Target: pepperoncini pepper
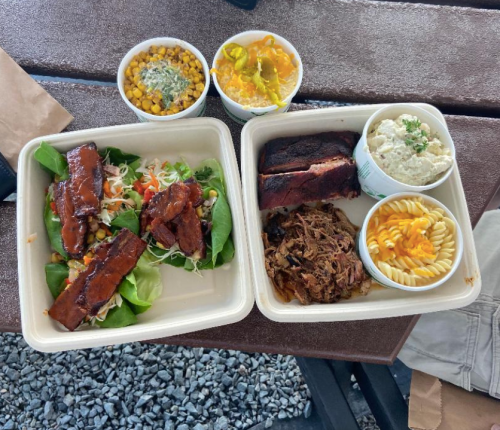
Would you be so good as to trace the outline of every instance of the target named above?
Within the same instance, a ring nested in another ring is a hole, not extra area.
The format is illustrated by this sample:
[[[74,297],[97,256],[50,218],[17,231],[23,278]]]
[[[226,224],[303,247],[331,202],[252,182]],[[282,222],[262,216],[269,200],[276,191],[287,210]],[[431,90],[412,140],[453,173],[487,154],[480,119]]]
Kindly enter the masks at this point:
[[[236,71],[238,71],[244,68],[248,61],[248,57],[249,57],[247,49],[240,45],[235,43],[230,43],[225,45],[222,50],[224,57],[230,61],[235,63],[234,67]]]

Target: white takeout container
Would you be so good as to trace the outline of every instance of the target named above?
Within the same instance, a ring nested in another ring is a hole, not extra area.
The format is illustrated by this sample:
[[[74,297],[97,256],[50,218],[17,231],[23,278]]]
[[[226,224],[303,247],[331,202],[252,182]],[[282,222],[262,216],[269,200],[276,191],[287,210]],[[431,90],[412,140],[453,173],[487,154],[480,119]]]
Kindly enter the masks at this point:
[[[450,176],[456,164],[454,143],[445,125],[436,113],[423,109],[417,105],[406,103],[386,105],[373,113],[367,121],[363,129],[361,137],[355,149],[354,154],[358,171],[358,177],[362,190],[374,198],[379,200],[384,198],[389,195],[402,192],[421,192],[437,187],[446,181]],[[374,125],[384,119],[395,119],[403,114],[409,114],[417,116],[421,122],[429,125],[432,134],[437,132],[440,140],[446,148],[450,149],[453,160],[452,166],[436,181],[430,184],[419,186],[405,184],[394,179],[384,172],[377,164],[374,160],[369,150],[367,143],[367,136]]]
[[[289,96],[284,99],[286,106],[281,108],[275,105],[264,107],[254,107],[244,106],[236,102],[228,97],[221,88],[218,82],[216,72],[212,75],[215,86],[221,97],[224,108],[229,117],[239,124],[244,124],[251,119],[257,117],[269,114],[287,112],[291,104],[293,98],[299,90],[302,81],[303,73],[303,65],[299,54],[292,44],[282,37],[269,31],[250,30],[238,34],[225,41],[219,48],[213,60],[212,68],[217,69],[218,67],[217,61],[223,58],[222,48],[229,43],[237,43],[244,46],[261,39],[268,35],[273,35],[277,44],[281,45],[286,53],[294,55],[294,63],[299,69],[298,79],[295,87]]]
[[[415,293],[374,285],[367,296],[357,295],[333,304],[312,304],[304,307],[296,299],[286,304],[278,297],[265,269],[263,245],[261,235],[267,211],[261,213],[258,206],[257,169],[259,151],[267,141],[278,137],[303,135],[331,131],[348,130],[362,132],[366,122],[372,114],[385,105],[369,105],[331,108],[296,112],[255,119],[246,124],[242,132],[242,175],[244,203],[250,254],[252,262],[256,301],[261,312],[272,320],[280,322],[321,322],[393,317],[445,310],[466,306],[475,300],[481,290],[481,280],[469,216],[458,168],[453,169],[448,181],[425,193],[440,201],[454,214],[462,232],[464,248],[462,260],[456,272],[439,288]],[[335,206],[343,209],[354,224],[361,226],[366,216],[376,201],[363,192],[360,197],[352,200],[342,199],[334,201]],[[446,127],[444,117],[435,107],[425,104],[414,104],[436,117]]]
[[[130,49],[121,62],[119,66],[117,78],[117,84],[122,98],[127,105],[136,115],[141,122],[164,122],[182,118],[191,118],[200,117],[204,115],[206,108],[206,98],[210,84],[210,77],[208,65],[205,58],[197,48],[185,41],[176,38],[168,37],[157,37],[142,42]],[[125,76],[125,71],[135,55],[142,51],[147,51],[153,45],[171,47],[178,45],[182,48],[191,51],[202,64],[205,78],[205,86],[204,90],[197,101],[187,109],[172,115],[160,116],[147,113],[133,105],[127,98],[123,87]]]
[[[37,138],[28,143],[21,152],[18,165],[17,240],[21,318],[23,335],[30,346],[40,351],[49,352],[93,347],[152,339],[180,334],[228,324],[242,320],[251,311],[254,301],[253,296],[241,198],[240,178],[231,136],[228,127],[218,119],[200,118],[166,123],[151,123],[127,125],[71,132]],[[163,285],[163,292],[148,311],[137,316],[138,324],[122,328],[96,328],[71,332],[45,314],[54,301],[45,281],[44,265],[50,261],[51,249],[43,221],[46,188],[50,183],[49,176],[32,156],[41,141],[46,141],[63,153],[79,145],[94,141],[99,149],[110,146],[151,159],[176,161],[183,157],[193,167],[206,158],[217,158],[223,167],[227,186],[227,195],[232,213],[233,228],[232,235],[235,246],[235,257],[232,262],[214,270],[202,271],[203,277],[169,265],[160,265]],[[33,242],[28,243],[28,238],[34,234],[38,235]]]
[[[387,287],[418,293],[424,291],[433,289],[443,284],[450,279],[458,268],[462,258],[463,252],[463,240],[460,225],[449,209],[439,201],[429,196],[418,193],[398,193],[383,199],[373,206],[366,216],[360,232],[359,231],[358,251],[365,268],[375,281]],[[445,275],[434,282],[426,285],[416,286],[409,286],[398,283],[390,279],[382,273],[371,258],[366,241],[368,224],[374,213],[383,205],[389,202],[406,198],[412,198],[419,197],[423,198],[424,202],[436,207],[444,210],[446,216],[455,222],[456,230],[454,238],[455,244],[455,252],[453,256],[453,261],[451,269]]]

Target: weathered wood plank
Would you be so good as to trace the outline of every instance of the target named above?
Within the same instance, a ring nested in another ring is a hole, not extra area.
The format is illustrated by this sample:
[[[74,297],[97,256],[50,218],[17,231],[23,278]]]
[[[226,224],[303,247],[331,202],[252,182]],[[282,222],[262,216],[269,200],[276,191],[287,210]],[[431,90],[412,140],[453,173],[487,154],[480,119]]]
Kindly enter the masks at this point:
[[[114,80],[119,62],[128,49],[140,41],[160,35],[175,36],[189,41],[199,48],[210,63],[218,47],[228,37],[238,32],[254,28],[265,29],[283,35],[298,48],[304,63],[304,80],[298,97],[362,102],[425,101],[444,107],[459,109],[479,109],[489,113],[500,113],[500,82],[497,77],[500,60],[500,11],[394,2],[377,2],[362,0],[279,0],[261,0],[254,11],[244,11],[220,0],[172,0],[161,5],[153,0],[108,1],[104,2],[57,0],[48,5],[41,0],[0,0],[0,45],[28,70],[51,75],[67,75]]]

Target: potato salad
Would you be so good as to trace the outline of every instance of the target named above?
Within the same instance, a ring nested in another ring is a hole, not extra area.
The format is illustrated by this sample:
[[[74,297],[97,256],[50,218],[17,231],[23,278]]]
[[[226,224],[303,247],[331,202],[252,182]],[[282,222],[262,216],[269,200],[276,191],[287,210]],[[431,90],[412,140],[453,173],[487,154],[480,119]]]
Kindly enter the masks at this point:
[[[444,146],[436,133],[432,133],[428,124],[422,122],[414,115],[404,114],[395,119],[386,119],[374,125],[367,138],[368,148],[377,165],[388,175],[400,182],[408,185],[421,186],[437,181],[453,164],[453,158],[450,150]]]

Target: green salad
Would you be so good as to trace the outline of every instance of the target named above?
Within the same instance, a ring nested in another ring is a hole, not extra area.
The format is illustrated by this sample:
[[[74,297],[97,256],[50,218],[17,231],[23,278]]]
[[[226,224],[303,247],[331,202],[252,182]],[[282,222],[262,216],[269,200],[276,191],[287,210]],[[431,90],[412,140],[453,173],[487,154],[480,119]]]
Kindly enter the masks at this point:
[[[183,158],[173,161],[156,159],[148,160],[113,147],[109,147],[99,152],[104,173],[103,192],[98,215],[86,219],[85,253],[82,259],[71,258],[66,251],[61,233],[62,226],[54,195],[56,184],[69,178],[67,157],[60,153],[44,141],[35,152],[35,158],[52,177],[53,182],[47,189],[45,208],[43,214],[48,237],[52,248],[51,262],[45,265],[46,282],[54,300],[73,283],[92,261],[99,246],[112,241],[121,229],[126,228],[143,239],[148,245],[132,271],[124,277],[110,300],[93,316],[87,316],[82,324],[104,327],[122,327],[137,323],[137,315],[148,310],[161,295],[163,286],[159,265],[167,264],[201,276],[201,271],[214,269],[233,260],[235,250],[231,235],[232,227],[231,211],[226,196],[226,186],[222,167],[216,159],[206,159],[193,168]],[[161,224],[154,216],[163,216],[165,202],[177,202],[181,197],[185,199],[183,203],[191,212],[190,219],[185,211],[171,219],[163,218]],[[202,236],[191,234],[191,225],[201,226]]]

